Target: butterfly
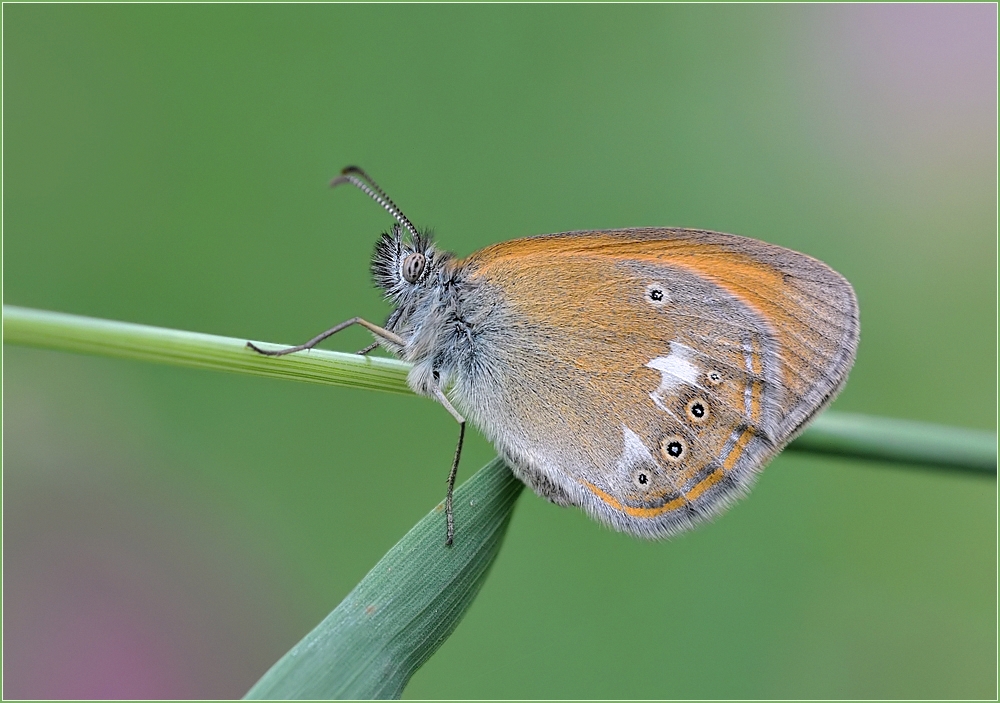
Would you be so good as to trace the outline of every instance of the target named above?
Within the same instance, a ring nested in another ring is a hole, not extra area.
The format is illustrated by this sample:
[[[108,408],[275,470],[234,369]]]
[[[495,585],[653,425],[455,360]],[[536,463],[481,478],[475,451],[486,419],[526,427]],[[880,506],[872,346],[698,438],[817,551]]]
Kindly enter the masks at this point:
[[[397,222],[377,242],[371,266],[374,281],[394,308],[383,327],[355,317],[296,347],[268,352],[248,342],[259,353],[278,355],[305,350],[354,323],[373,331],[377,345],[413,364],[407,380],[415,392],[438,400],[461,425],[446,498],[447,545],[453,542],[452,493],[468,417],[494,445],[516,476],[541,496],[561,506],[575,506],[609,527],[644,539],[671,536],[717,514],[748,491],[761,469],[823,409],[843,387],[855,358],[860,331],[858,302],[849,282],[815,258],[754,239],[703,230],[654,228],[577,231],[523,238],[492,245],[462,259],[438,248],[427,231],[418,230],[368,174],[352,165],[330,184],[354,184],[386,209]]]

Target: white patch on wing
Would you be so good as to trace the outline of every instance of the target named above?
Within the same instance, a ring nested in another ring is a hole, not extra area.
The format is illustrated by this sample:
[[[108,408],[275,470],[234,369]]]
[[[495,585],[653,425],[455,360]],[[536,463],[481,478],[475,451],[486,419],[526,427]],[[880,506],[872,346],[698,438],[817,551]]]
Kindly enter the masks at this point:
[[[654,358],[646,364],[646,367],[662,372],[661,385],[649,395],[655,404],[662,409],[666,409],[665,398],[672,393],[682,384],[696,386],[700,368],[691,362],[695,354],[693,349],[677,342],[670,342],[671,353],[667,356]]]
[[[655,466],[656,463],[650,451],[644,444],[639,436],[626,425],[622,424],[623,434],[623,450],[617,466],[620,471],[629,472],[635,467],[643,464]]]

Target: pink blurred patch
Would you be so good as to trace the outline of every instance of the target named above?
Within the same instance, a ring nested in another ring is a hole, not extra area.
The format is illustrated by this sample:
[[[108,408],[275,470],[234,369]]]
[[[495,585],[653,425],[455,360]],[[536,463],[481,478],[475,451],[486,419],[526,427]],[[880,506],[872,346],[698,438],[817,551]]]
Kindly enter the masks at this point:
[[[827,147],[849,161],[880,162],[882,167],[905,170],[916,165],[953,165],[970,160],[994,160],[997,88],[997,6],[988,4],[889,4],[867,5],[829,5],[807,8],[803,13],[800,76],[805,101],[810,105],[818,134],[828,139]]]

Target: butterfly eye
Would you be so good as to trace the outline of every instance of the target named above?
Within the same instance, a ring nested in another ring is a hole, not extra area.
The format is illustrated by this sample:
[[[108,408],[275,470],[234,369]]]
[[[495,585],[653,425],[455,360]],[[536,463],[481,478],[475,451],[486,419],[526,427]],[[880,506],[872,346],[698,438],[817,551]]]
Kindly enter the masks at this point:
[[[699,397],[691,400],[686,404],[685,409],[686,414],[689,420],[696,423],[705,422],[709,416],[709,406],[706,400]]]
[[[420,253],[412,253],[404,259],[402,266],[402,274],[404,279],[410,283],[415,283],[420,277],[425,267],[426,259],[424,255]]]
[[[672,435],[661,440],[659,448],[661,456],[669,462],[675,463],[681,460],[686,453],[687,449],[686,442],[680,436]]]
[[[709,385],[716,386],[720,385],[724,381],[722,374],[718,371],[713,369],[708,371],[705,375],[705,377]]]

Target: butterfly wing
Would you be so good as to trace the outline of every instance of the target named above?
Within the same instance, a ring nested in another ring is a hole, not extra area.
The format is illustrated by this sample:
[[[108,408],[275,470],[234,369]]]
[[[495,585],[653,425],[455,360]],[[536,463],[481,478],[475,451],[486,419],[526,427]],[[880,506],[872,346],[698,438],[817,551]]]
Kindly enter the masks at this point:
[[[511,241],[484,249],[462,262],[468,285],[468,309],[479,311],[467,373],[457,379],[452,394],[473,420],[489,436],[519,476],[541,494],[558,503],[576,505],[618,530],[646,537],[670,535],[719,510],[748,488],[759,469],[838,393],[854,360],[859,330],[857,302],[850,284],[827,266],[805,255],[747,238],[702,231],[667,229],[639,229],[558,234]]]

